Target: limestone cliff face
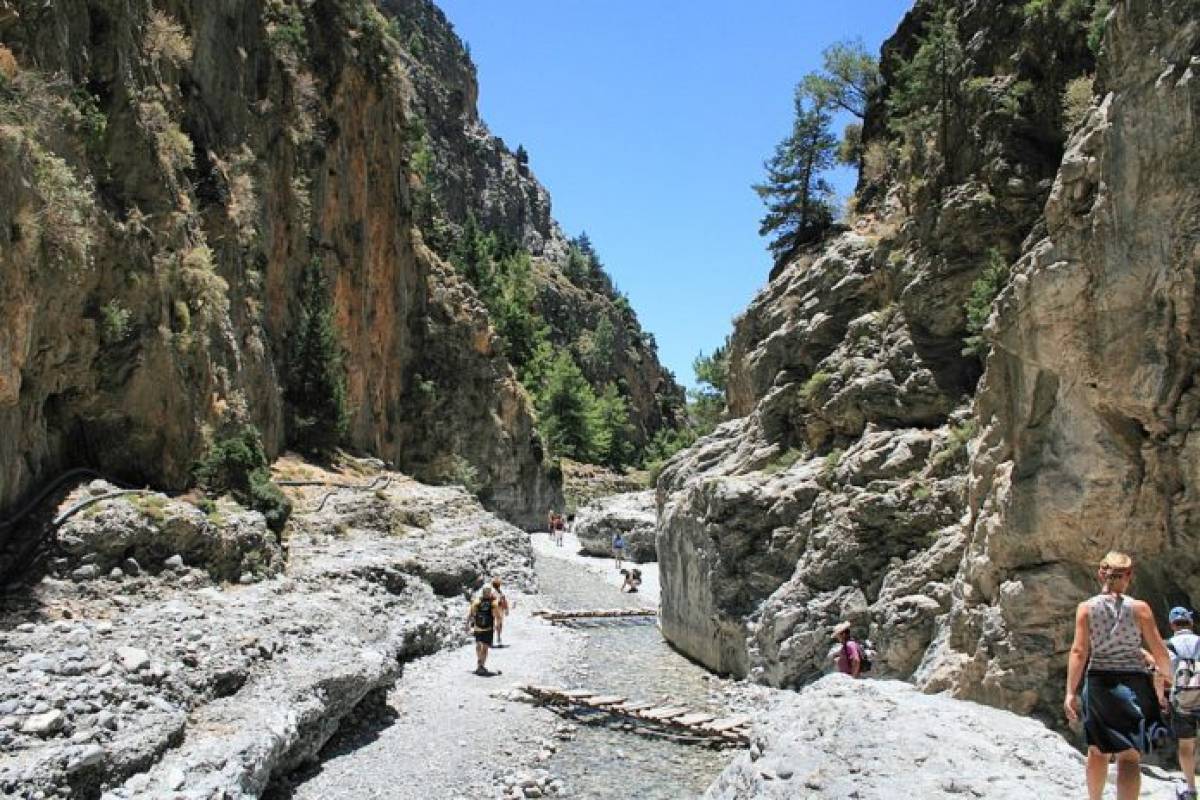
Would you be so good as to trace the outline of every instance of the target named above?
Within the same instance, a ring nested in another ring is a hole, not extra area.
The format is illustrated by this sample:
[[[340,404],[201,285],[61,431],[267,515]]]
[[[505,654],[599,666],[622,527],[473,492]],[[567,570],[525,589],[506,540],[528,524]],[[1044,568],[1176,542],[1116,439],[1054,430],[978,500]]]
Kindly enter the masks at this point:
[[[516,521],[533,525],[562,496],[545,463],[528,404],[473,292],[424,244],[415,224],[413,146],[405,132],[418,114],[411,55],[397,40],[396,28],[366,0],[126,3],[86,0],[45,3],[7,0],[0,4],[0,395],[0,509],[11,509],[33,488],[66,467],[89,464],[128,481],[178,489],[190,483],[191,466],[220,426],[236,419],[255,423],[272,453],[284,444],[282,382],[300,272],[315,257],[329,278],[349,384],[351,444],[426,478],[453,478],[472,471],[486,501]]]
[[[974,411],[982,429],[971,469],[967,552],[955,584],[951,615],[918,676],[926,686],[1025,711],[1053,711],[1060,703],[1075,603],[1095,592],[1094,565],[1107,548],[1125,548],[1138,560],[1133,593],[1150,601],[1161,619],[1172,604],[1191,605],[1200,595],[1197,564],[1197,422],[1199,415],[1196,280],[1200,272],[1200,132],[1200,25],[1195,2],[1135,0],[1118,4],[1108,27],[1098,75],[1099,101],[1071,140],[1045,209],[1045,234],[1030,239],[992,318],[995,342]]]
[[[637,446],[645,443],[662,427],[677,427],[682,421],[684,391],[659,361],[653,337],[643,331],[631,309],[602,268],[576,276],[567,270],[570,242],[551,214],[551,196],[530,168],[527,158],[521,158],[479,118],[475,105],[478,89],[475,71],[466,48],[440,10],[428,0],[382,0],[381,9],[392,17],[409,52],[408,73],[415,91],[414,108],[428,136],[430,160],[427,182],[440,224],[445,224],[449,240],[472,215],[482,229],[503,234],[532,254],[537,291],[534,310],[547,321],[551,342],[558,348],[572,348],[590,384],[599,391],[610,381],[620,386],[627,398]],[[613,338],[602,346],[616,355],[610,363],[598,363],[580,349],[602,328]]]
[[[979,427],[970,406],[982,368],[980,357],[964,353],[967,299],[990,263],[1012,261],[1038,225],[1063,152],[1061,97],[1066,82],[1092,68],[1082,26],[1053,14],[1031,16],[1024,4],[963,1],[954,5],[962,63],[953,113],[931,120],[926,136],[905,138],[890,126],[888,100],[935,4],[919,1],[883,50],[884,89],[871,103],[864,126],[867,155],[849,228],[776,270],[770,282],[736,323],[731,347],[730,410],[738,417],[669,463],[658,485],[663,630],[676,646],[715,669],[785,686],[808,680],[826,668],[830,627],[845,618],[879,647],[881,673],[909,677],[918,668],[954,600],[955,579],[966,545],[968,443]]]

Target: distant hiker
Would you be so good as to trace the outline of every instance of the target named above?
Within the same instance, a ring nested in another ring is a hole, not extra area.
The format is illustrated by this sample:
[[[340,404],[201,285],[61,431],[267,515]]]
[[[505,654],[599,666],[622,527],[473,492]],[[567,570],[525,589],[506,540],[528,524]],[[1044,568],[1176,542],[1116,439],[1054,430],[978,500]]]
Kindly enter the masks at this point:
[[[1197,795],[1195,780],[1195,746],[1197,727],[1200,722],[1200,696],[1200,689],[1190,688],[1197,682],[1197,664],[1200,660],[1200,637],[1193,631],[1193,613],[1184,607],[1175,607],[1170,610],[1168,619],[1173,633],[1166,645],[1171,654],[1172,676],[1175,688],[1172,699],[1172,725],[1174,733],[1178,740],[1178,758],[1186,783],[1186,789],[1177,793],[1178,800],[1196,800]]]
[[[620,591],[632,593],[637,593],[642,582],[641,571],[635,568],[630,570],[622,569],[621,573],[624,577],[624,581]]]
[[[467,621],[468,630],[475,636],[477,665],[475,674],[489,677],[496,674],[485,667],[489,649],[493,645],[494,623],[496,602],[494,589],[489,585],[485,585],[482,589],[479,596],[471,604],[468,612]]]
[[[622,569],[623,565],[624,553],[626,542],[622,533],[619,531],[614,534],[612,541],[612,549],[617,570]]]
[[[554,535],[557,545],[561,547],[563,544],[563,537],[565,529],[565,523],[563,515],[559,514],[556,514],[554,520]]]
[[[495,602],[493,608],[495,639],[494,647],[500,648],[504,646],[501,641],[504,624],[510,609],[509,600],[501,589],[502,583],[500,577],[494,577],[490,583],[495,594]]]
[[[839,645],[836,649],[834,659],[837,670],[854,678],[859,677],[862,670],[862,654],[861,645],[850,636],[851,622],[843,621],[833,628],[832,637]]]
[[[1086,778],[1089,800],[1102,800],[1110,755],[1117,761],[1117,800],[1136,800],[1140,791],[1140,756],[1150,751],[1167,732],[1153,682],[1143,660],[1140,645],[1144,641],[1160,672],[1171,680],[1169,653],[1158,631],[1149,605],[1126,595],[1132,579],[1133,560],[1126,554],[1110,551],[1101,562],[1098,571],[1102,592],[1077,605],[1074,640],[1069,656],[1064,710],[1069,721],[1073,722],[1082,716],[1085,741],[1088,747]]]

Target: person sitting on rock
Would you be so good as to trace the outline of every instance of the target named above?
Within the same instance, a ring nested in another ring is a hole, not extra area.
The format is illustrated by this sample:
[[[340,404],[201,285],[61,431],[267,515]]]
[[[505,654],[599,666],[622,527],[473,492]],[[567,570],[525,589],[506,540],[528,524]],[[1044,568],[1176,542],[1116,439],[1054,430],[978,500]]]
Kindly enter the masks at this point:
[[[485,585],[476,599],[471,602],[467,617],[467,628],[474,635],[477,664],[475,674],[487,677],[501,673],[489,671],[485,666],[489,650],[493,643],[494,625],[496,598],[494,590],[491,585]]]
[[[1169,656],[1148,604],[1126,595],[1132,578],[1133,561],[1127,554],[1113,551],[1105,556],[1098,569],[1101,593],[1077,605],[1073,646],[1069,652],[1064,711],[1070,723],[1082,718],[1085,742],[1087,746],[1086,779],[1089,800],[1102,800],[1110,757],[1117,761],[1117,800],[1134,800],[1140,793],[1140,757],[1168,734],[1152,679],[1142,659],[1141,644],[1145,643],[1159,671],[1169,683],[1172,679]]]
[[[635,568],[630,570],[622,569],[620,573],[624,576],[624,581],[620,591],[632,593],[637,593],[642,581],[640,570]]]
[[[494,647],[505,647],[502,643],[502,633],[505,621],[510,609],[509,601],[501,588],[502,584],[500,577],[494,577],[490,583],[495,594],[495,602],[493,607],[494,629],[495,633],[494,642]]]
[[[834,659],[837,670],[854,678],[859,677],[861,671],[862,659],[861,647],[857,641],[850,635],[851,623],[846,620],[834,627],[832,634],[838,645],[834,651]]]

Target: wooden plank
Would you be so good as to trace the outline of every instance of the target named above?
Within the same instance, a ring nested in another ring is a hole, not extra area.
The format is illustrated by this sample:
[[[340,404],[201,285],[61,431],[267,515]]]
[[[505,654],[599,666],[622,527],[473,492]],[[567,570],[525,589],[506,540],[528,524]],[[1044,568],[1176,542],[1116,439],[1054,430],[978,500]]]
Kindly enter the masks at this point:
[[[600,706],[610,706],[625,702],[627,698],[615,695],[609,695],[607,696],[594,696],[585,700],[589,705]]]
[[[578,689],[576,690],[564,690],[560,692],[566,698],[574,700],[579,700],[594,697],[595,693],[589,690]]]
[[[647,710],[656,707],[656,703],[643,701],[643,702],[628,703],[628,702],[615,705],[610,707],[609,710],[624,713],[629,713]]]
[[[704,713],[691,713],[671,720],[673,724],[688,726],[693,726],[714,720],[715,716]]]
[[[750,717],[743,715],[736,716],[718,719],[703,726],[711,731],[721,732],[741,727],[747,724],[751,721]]]
[[[689,710],[686,708],[674,707],[662,707],[639,713],[639,716],[652,720],[664,720],[680,716],[687,714]]]

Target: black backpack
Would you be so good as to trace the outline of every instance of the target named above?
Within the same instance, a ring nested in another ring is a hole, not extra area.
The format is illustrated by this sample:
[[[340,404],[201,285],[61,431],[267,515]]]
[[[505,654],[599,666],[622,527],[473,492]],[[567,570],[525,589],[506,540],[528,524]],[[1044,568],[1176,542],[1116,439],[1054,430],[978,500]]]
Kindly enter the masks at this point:
[[[493,624],[493,619],[492,600],[481,598],[476,607],[474,619],[474,625],[476,629],[483,630],[491,629]]]

